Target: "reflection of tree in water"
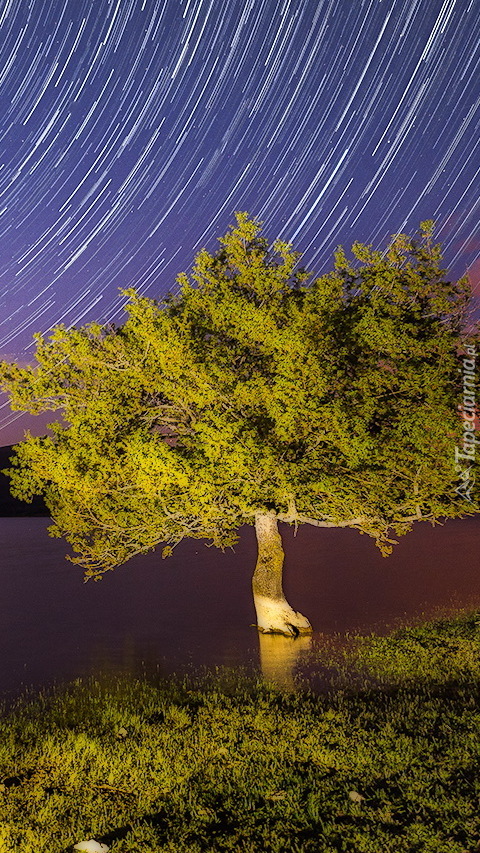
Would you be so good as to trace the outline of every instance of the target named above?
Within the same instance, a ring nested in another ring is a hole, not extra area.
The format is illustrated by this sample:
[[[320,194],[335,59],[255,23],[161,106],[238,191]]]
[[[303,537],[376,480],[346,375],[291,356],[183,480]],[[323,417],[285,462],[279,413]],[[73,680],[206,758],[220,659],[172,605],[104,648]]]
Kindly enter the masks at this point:
[[[311,635],[301,635],[295,638],[279,634],[259,633],[259,646],[261,670],[264,678],[279,687],[292,690],[296,689],[294,677],[296,667],[304,656],[311,650],[312,640]]]

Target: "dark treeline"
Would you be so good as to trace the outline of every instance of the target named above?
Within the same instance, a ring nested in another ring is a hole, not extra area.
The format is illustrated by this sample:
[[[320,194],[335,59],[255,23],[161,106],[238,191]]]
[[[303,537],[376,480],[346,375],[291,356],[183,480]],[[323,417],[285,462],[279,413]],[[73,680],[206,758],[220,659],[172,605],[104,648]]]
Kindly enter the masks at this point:
[[[14,455],[12,446],[4,446],[0,448],[0,517],[29,516],[48,516],[49,513],[41,497],[35,496],[31,504],[13,497],[10,493],[10,479],[3,473],[3,469],[8,468],[10,464],[10,459]]]

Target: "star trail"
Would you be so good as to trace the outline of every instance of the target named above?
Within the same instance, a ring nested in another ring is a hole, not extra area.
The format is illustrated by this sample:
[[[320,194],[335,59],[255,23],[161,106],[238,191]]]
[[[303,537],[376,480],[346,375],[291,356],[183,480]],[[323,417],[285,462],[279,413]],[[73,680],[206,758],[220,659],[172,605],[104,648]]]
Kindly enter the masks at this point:
[[[33,332],[46,332],[59,321],[71,326],[90,321],[121,321],[123,300],[118,289],[133,286],[151,298],[174,288],[175,274],[190,267],[194,254],[204,246],[211,249],[233,221],[234,210],[246,210],[264,222],[267,235],[293,241],[307,267],[320,274],[330,267],[335,246],[359,240],[381,246],[394,231],[414,231],[422,219],[433,217],[451,275],[469,274],[474,287],[480,279],[479,198],[480,12],[473,0],[152,0],[0,0],[0,351],[4,357],[31,358]],[[13,417],[2,407],[0,425]]]

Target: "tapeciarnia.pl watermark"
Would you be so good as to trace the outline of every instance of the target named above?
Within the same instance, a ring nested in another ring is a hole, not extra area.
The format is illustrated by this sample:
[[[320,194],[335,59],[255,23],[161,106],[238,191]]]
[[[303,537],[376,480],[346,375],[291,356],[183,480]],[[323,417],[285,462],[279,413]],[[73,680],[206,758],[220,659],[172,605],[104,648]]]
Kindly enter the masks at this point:
[[[455,469],[458,473],[459,483],[455,491],[461,497],[471,502],[473,501],[472,492],[475,481],[475,477],[472,466],[475,460],[476,444],[480,443],[476,436],[476,428],[475,423],[476,411],[475,388],[476,390],[475,368],[476,350],[474,345],[465,347],[466,356],[463,360],[463,397],[462,404],[458,406],[463,422],[463,438],[462,447],[455,446]]]

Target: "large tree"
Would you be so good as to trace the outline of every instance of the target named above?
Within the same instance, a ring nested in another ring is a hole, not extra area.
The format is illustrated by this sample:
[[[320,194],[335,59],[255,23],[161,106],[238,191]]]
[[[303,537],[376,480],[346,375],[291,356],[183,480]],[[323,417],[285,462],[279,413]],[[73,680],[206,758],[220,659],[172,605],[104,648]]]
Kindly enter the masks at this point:
[[[214,255],[203,249],[196,257],[192,274],[178,276],[178,292],[158,302],[126,290],[128,320],[119,328],[92,324],[71,330],[59,325],[47,339],[38,335],[35,368],[3,363],[0,378],[14,408],[36,413],[50,409],[62,412],[49,437],[28,437],[18,447],[10,475],[13,494],[26,500],[43,494],[53,520],[50,534],[65,537],[78,555],[72,559],[83,566],[88,580],[163,542],[165,557],[183,537],[207,538],[221,548],[235,544],[240,525],[255,524],[259,557],[252,580],[259,630],[294,635],[312,630],[308,619],[291,608],[282,591],[283,548],[277,522],[354,528],[373,537],[384,556],[392,551],[392,535],[405,535],[415,521],[432,521],[479,511],[472,495],[458,490],[458,448],[462,448],[462,354],[471,360],[480,337],[478,325],[466,331],[471,296],[467,280],[451,283],[445,279],[439,247],[432,244],[432,224],[424,222],[418,241],[398,234],[383,254],[355,242],[352,262],[338,249],[333,272],[310,281],[291,245],[278,241],[270,248],[258,222],[241,212]]]

